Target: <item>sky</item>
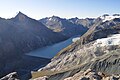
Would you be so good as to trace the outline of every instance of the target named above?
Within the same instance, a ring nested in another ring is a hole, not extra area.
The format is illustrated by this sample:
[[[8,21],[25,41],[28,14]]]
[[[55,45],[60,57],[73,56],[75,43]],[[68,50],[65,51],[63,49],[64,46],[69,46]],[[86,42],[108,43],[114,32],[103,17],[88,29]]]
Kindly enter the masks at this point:
[[[104,14],[109,14],[111,15],[116,13],[120,14],[120,0],[0,0],[0,17],[5,18],[11,18],[13,17],[20,11],[25,14],[32,18],[36,19],[40,19],[45,17],[49,17],[54,15],[57,16],[64,18],[71,18],[75,17],[82,18],[86,18],[88,17],[93,18],[98,17]]]

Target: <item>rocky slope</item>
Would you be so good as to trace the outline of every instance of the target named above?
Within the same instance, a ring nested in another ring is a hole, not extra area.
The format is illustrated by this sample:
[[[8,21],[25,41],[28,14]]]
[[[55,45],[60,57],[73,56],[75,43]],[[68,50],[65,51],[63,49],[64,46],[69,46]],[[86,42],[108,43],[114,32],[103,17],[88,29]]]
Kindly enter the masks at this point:
[[[110,43],[105,41],[105,42],[110,45],[100,45],[105,43],[101,39],[101,42],[95,41],[89,43],[83,46],[75,48],[73,51],[70,51],[60,55],[60,56],[55,57],[47,66],[39,70],[41,72],[35,73],[33,73],[33,78],[40,76],[48,76],[48,80],[62,80],[68,77],[72,77],[75,78],[74,75],[80,75],[81,75],[81,71],[84,72],[88,69],[95,71],[95,73],[99,72],[103,73],[108,76],[117,75],[119,75],[120,73],[119,61],[120,59],[120,45],[119,47],[120,42],[120,38],[118,38],[119,40],[117,45]],[[81,77],[79,76],[79,78],[74,80],[78,80],[81,78]],[[110,39],[114,39],[114,36],[113,38]],[[91,78],[90,80],[92,80]],[[79,74],[76,74],[77,73]]]
[[[83,36],[81,36],[79,40],[69,46],[58,53],[51,61],[48,65],[40,69],[39,72],[33,72],[32,74],[33,78],[45,76],[47,76],[48,80],[63,80],[66,78],[71,77],[71,79],[65,79],[67,80],[85,80],[80,78],[82,78],[83,77],[78,77],[77,79],[73,76],[77,75],[79,76],[83,74],[81,72],[83,71],[83,73],[87,70],[90,69],[92,70],[91,72],[92,73],[87,76],[89,76],[92,74],[96,73],[96,76],[99,72],[106,75],[110,78],[114,75],[118,76],[119,78],[120,70],[120,66],[119,68],[120,60],[120,45],[119,47],[120,41],[119,35],[120,31],[120,20],[119,18],[115,18],[108,21],[103,22],[103,21],[99,16],[99,18],[95,20],[99,21],[93,25]],[[94,80],[89,78],[91,77],[87,77],[87,80]],[[86,78],[86,76],[88,75],[83,76]],[[103,77],[102,78],[97,80],[101,80]],[[105,80],[110,80],[108,79],[107,79]],[[117,35],[114,34],[119,34]],[[112,35],[114,36],[111,36]],[[76,74],[77,73],[79,74]]]
[[[89,69],[87,70],[84,72],[85,71],[81,71],[75,74],[74,76],[63,79],[65,80],[119,80],[120,79],[120,75],[107,75],[101,72],[97,72],[93,70]]]
[[[9,74],[0,79],[1,80],[19,80],[18,76],[16,72],[13,72]]]
[[[75,35],[81,35],[85,33],[88,29],[88,28],[84,26],[86,25],[79,24],[75,24],[75,22],[72,22],[75,20],[73,19],[68,20],[64,18],[65,19],[55,16],[51,16],[53,17],[42,18],[44,19],[38,20],[47,26],[49,28],[55,32],[56,32],[60,33],[69,37],[71,37]],[[88,25],[89,23],[92,24],[92,23],[88,21],[89,22]],[[82,23],[81,20],[80,22]],[[87,26],[87,23],[86,24]]]

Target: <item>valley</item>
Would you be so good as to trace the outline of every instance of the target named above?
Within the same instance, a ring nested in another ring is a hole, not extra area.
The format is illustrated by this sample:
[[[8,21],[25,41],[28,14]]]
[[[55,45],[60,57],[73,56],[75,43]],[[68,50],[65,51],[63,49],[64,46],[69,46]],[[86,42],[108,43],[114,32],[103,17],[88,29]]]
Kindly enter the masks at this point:
[[[87,18],[83,19],[75,18],[68,19],[62,18],[56,16],[48,17],[38,20],[33,19],[29,17],[21,12],[19,12],[15,17],[8,19],[0,18],[0,76],[1,80],[8,80],[5,78],[10,78],[8,77],[12,76],[16,79],[13,75],[17,75],[19,80],[27,80],[31,79],[38,80],[77,80],[88,79],[92,80],[95,76],[100,79],[97,80],[104,80],[106,77],[110,79],[112,78],[110,77],[119,78],[120,70],[119,66],[120,54],[119,55],[120,49],[119,51],[120,45],[119,47],[120,41],[120,15],[116,14],[112,15],[113,16],[106,15],[100,16],[96,18]],[[7,75],[8,73],[8,76],[4,76]]]

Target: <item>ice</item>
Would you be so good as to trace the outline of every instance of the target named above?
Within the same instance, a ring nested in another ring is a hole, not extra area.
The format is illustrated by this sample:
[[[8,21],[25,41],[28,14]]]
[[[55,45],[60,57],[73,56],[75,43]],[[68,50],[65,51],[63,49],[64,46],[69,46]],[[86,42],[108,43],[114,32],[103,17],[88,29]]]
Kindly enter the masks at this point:
[[[93,44],[99,46],[104,46],[115,45],[119,45],[120,43],[120,34],[114,34],[116,35],[112,35],[112,36],[107,38],[97,39],[95,43]]]

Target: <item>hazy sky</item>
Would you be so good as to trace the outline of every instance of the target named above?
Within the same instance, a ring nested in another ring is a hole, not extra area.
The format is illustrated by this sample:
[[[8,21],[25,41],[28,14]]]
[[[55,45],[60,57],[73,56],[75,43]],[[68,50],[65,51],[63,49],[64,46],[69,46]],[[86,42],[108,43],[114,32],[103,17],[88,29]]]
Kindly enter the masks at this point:
[[[38,19],[51,16],[54,15],[66,18],[77,17],[81,18],[92,17],[97,17],[105,13],[112,14],[116,13],[120,13],[120,0],[0,0],[0,17],[6,18],[10,18],[13,17],[20,11],[29,16],[30,17],[37,19]]]

